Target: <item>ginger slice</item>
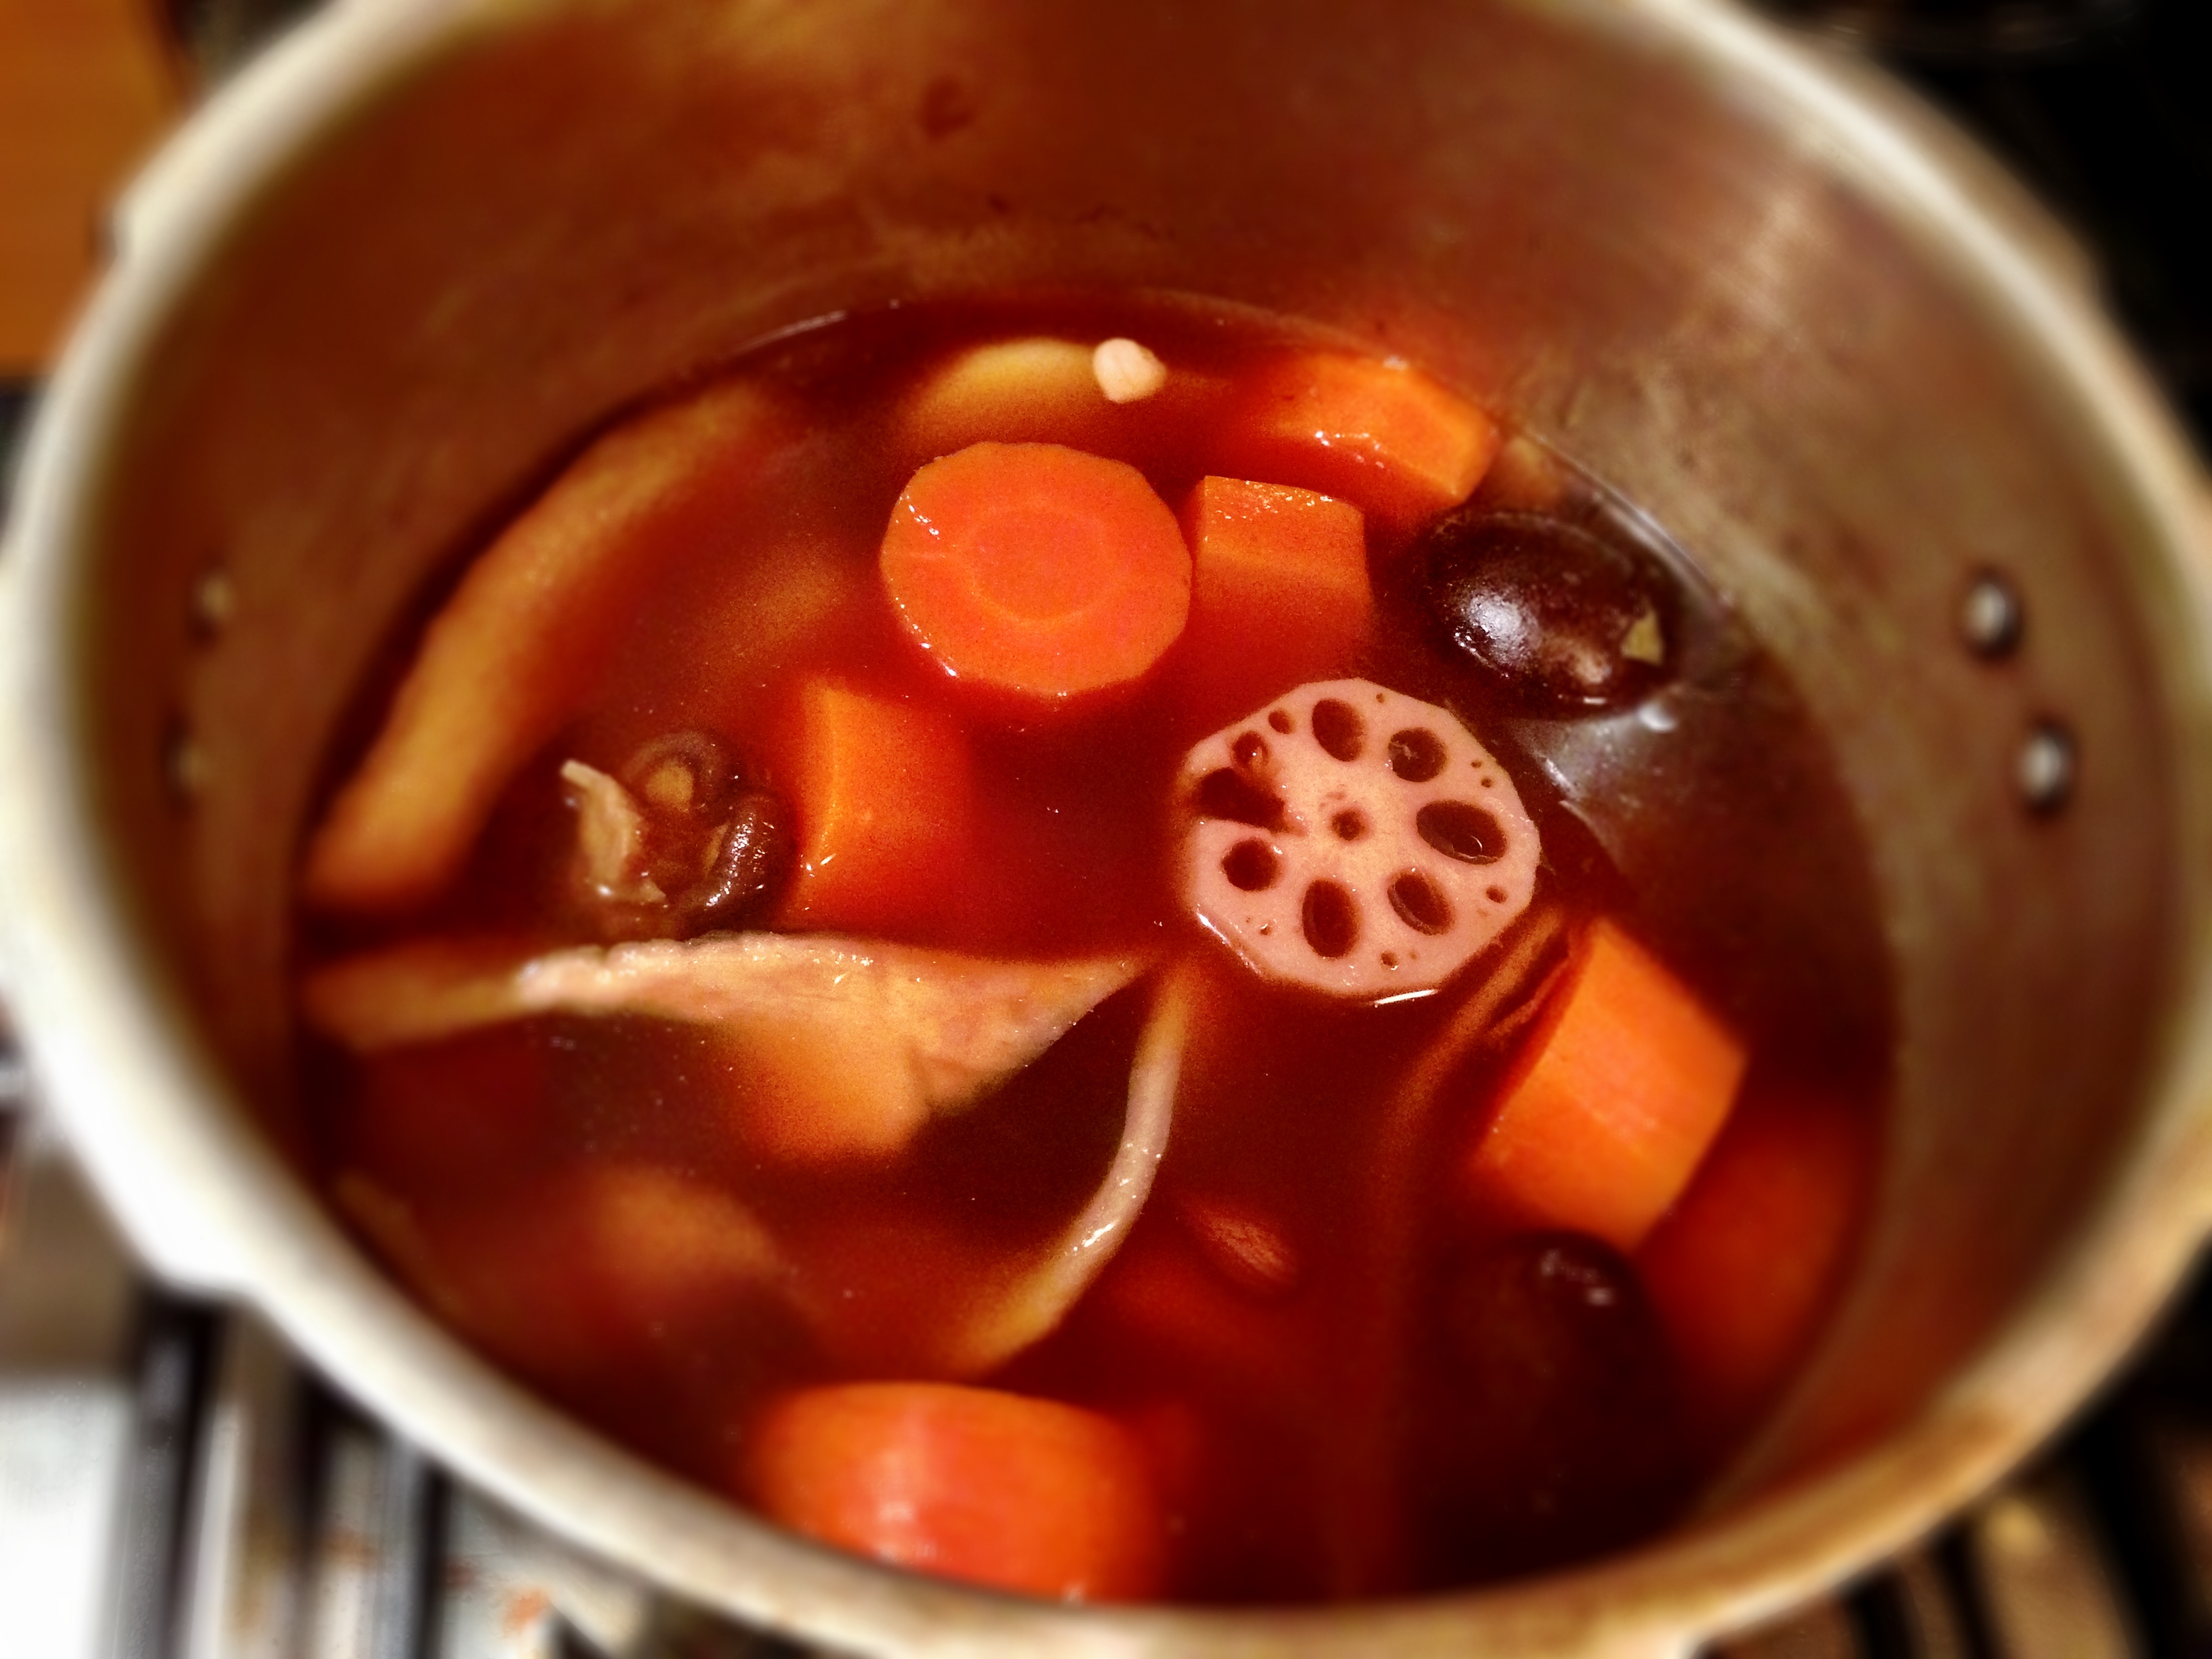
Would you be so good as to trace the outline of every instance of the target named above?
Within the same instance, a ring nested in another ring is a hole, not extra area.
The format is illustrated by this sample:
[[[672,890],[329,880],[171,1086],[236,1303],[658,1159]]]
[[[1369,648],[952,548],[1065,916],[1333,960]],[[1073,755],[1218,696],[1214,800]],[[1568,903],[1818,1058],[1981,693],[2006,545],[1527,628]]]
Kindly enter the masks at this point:
[[[301,1005],[311,1026],[357,1054],[438,1040],[485,1025],[543,1014],[643,1015],[728,1031],[771,1078],[752,1093],[747,1129],[763,1151],[806,1160],[890,1153],[902,1148],[933,1115],[957,1111],[1042,1054],[1097,1004],[1134,979],[1146,964],[1140,957],[1099,957],[1054,962],[1012,962],[829,936],[750,933],[529,953],[509,941],[455,939],[419,941],[334,963],[307,975]]]
[[[1529,905],[1541,851],[1538,834],[1505,770],[1450,712],[1363,679],[1344,679],[1305,684],[1194,745],[1184,759],[1175,796],[1187,823],[1182,836],[1183,896],[1198,919],[1262,975],[1343,999],[1379,1000],[1433,991],[1492,945]]]

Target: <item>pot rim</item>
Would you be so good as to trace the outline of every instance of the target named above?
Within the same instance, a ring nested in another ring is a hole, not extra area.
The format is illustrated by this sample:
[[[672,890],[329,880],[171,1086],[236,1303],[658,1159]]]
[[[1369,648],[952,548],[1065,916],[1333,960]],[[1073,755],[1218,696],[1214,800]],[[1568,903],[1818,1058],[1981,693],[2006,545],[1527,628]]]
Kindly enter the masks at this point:
[[[1504,1650],[1661,1655],[1773,1614],[1909,1543],[2002,1475],[2079,1406],[2146,1332],[2212,1219],[2212,936],[2188,939],[2174,1024],[2143,1131],[2069,1257],[1980,1359],[1911,1419],[1844,1464],[1617,1559],[1534,1581],[1420,1600],[1290,1611],[1065,1608],[909,1577],[803,1542],[647,1465],[545,1406],[449,1337],[375,1272],[234,1109],[210,1111],[232,1095],[174,989],[143,972],[144,951],[101,852],[74,649],[89,599],[73,577],[142,368],[179,308],[287,173],[410,76],[533,7],[514,0],[343,0],[282,40],[198,114],[140,178],[118,211],[118,252],[37,414],[0,571],[0,766],[16,786],[0,804],[0,854],[17,873],[5,922],[8,998],[62,1125],[134,1244],[169,1279],[258,1305],[308,1358],[460,1476],[557,1534],[688,1601],[843,1648],[934,1654],[1096,1653],[1459,1652],[1478,1639]],[[2079,254],[1997,165],[1908,95],[1863,66],[1714,0],[1516,0],[1516,3],[1629,32],[1786,106],[1831,167],[1938,252],[2079,403],[2133,495],[2150,545],[2188,595],[2179,719],[2192,745],[2212,756],[2212,553],[2198,466],[2165,407],[2094,303]],[[2212,784],[2183,787],[2184,849],[2212,844]]]

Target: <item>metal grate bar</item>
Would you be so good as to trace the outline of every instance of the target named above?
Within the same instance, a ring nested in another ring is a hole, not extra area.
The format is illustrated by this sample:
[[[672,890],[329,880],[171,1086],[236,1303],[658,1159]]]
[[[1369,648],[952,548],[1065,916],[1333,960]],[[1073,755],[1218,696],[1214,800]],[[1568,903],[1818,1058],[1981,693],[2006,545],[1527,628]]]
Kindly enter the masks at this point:
[[[115,1659],[171,1659],[178,1649],[177,1632],[184,1577],[186,1503],[204,1419],[202,1409],[213,1322],[207,1311],[155,1293],[143,1303],[136,1372],[137,1418],[134,1424],[118,1559],[118,1597],[112,1652]]]
[[[8,1149],[0,1166],[0,1653],[45,1659],[99,1659],[109,1638],[106,1613],[114,1598],[115,1550],[134,1408],[129,1364],[135,1273],[53,1137],[21,1113],[21,1073],[12,1050],[0,1042],[0,1135]]]
[[[182,1659],[291,1659],[301,1616],[300,1447],[302,1379],[274,1334],[250,1315],[233,1313],[224,1322],[191,1519],[191,1554],[186,1574]]]

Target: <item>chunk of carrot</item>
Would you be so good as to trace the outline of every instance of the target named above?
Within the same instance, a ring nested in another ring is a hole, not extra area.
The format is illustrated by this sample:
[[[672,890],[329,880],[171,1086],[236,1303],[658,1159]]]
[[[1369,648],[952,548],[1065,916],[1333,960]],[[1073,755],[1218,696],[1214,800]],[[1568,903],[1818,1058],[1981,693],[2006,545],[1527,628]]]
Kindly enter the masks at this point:
[[[1498,447],[1499,431],[1486,412],[1419,371],[1397,362],[1336,351],[1310,351],[1283,359],[1257,372],[1218,439],[1224,469],[1316,489],[1356,502],[1376,519],[1402,527],[1418,523],[1467,499],[1482,478]]]
[[[433,897],[457,876],[493,805],[517,769],[574,716],[619,635],[619,623],[673,558],[711,538],[740,511],[757,464],[785,428],[773,398],[757,384],[739,381],[628,422],[593,444],[478,558],[430,626],[380,734],[310,841],[301,882],[305,900],[322,910],[364,913],[406,909]]]
[[[1139,1599],[1158,1593],[1164,1566],[1164,1510],[1142,1443],[1114,1419],[1077,1407],[996,1390],[942,1383],[868,1382],[805,1389],[773,1401],[757,1422],[745,1449],[739,1489],[771,1519],[822,1541],[922,1572],[1070,1601]]]
[[[1358,507],[1319,493],[1281,485],[1207,476],[1194,488],[1181,513],[1182,529],[1193,556],[1192,611],[1180,653],[1182,676],[1197,726],[1213,725],[1301,683],[1346,674],[1373,622],[1374,600],[1366,563],[1364,517]]]
[[[1767,1400],[1799,1357],[1829,1300],[1861,1219],[1872,1171],[1871,1144],[1865,1117],[1841,1099],[1808,1092],[1748,1099],[1721,1136],[1678,1206],[1655,1229],[1636,1260],[1639,1273],[1668,1333],[1692,1400],[1715,1419],[1740,1422]]]
[[[1489,1124],[1464,1164],[1463,1180],[1475,1200],[1514,1224],[1585,1231],[1632,1254],[1683,1191],[1729,1115],[1747,1062],[1745,1047],[1672,973],[1608,919],[1589,927],[1565,969],[1565,978],[1504,1084]]]
[[[882,548],[880,568],[887,594],[916,643],[956,680],[1029,700],[1051,702],[1133,680],[1146,672],[1183,631],[1190,604],[1191,561],[1174,516],[1135,468],[1057,445],[978,443],[918,469],[895,506]]]
[[[776,744],[778,776],[794,817],[799,857],[779,912],[779,926],[792,928],[879,930],[928,921],[942,913],[956,892],[963,860],[972,849],[975,808],[973,769],[967,738],[956,720],[939,711],[891,701],[818,678],[804,682]]]

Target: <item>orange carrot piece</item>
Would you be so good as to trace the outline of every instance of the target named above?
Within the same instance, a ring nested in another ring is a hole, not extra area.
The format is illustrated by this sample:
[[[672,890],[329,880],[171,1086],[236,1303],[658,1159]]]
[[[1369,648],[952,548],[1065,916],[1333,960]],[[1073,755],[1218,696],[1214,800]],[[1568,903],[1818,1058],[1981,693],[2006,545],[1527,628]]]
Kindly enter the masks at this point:
[[[1590,927],[1565,969],[1565,979],[1501,1091],[1494,1114],[1464,1168],[1465,1182],[1475,1199],[1515,1222],[1584,1231],[1632,1254],[1685,1188],[1729,1112],[1747,1060],[1744,1046],[1669,971],[1608,920]]]
[[[1375,517],[1401,527],[1415,524],[1464,501],[1482,478],[1499,445],[1498,429],[1486,412],[1419,372],[1398,362],[1342,352],[1312,350],[1279,362],[1258,372],[1218,441],[1230,470],[1313,489],[1356,502]]]
[[[990,1389],[939,1383],[878,1382],[821,1386],[781,1397],[763,1413],[747,1445],[740,1488],[769,1518],[819,1540],[908,1568],[997,1588],[1067,1601],[1133,1600],[1156,1594],[1163,1580],[1164,1519],[1154,1476],[1140,1441],[1112,1419],[1073,1406]]]
[[[945,909],[973,840],[975,784],[968,743],[957,722],[937,710],[896,702],[818,678],[804,683],[778,747],[778,775],[794,813],[798,861],[780,910],[780,927],[872,931],[929,920]]]
[[[1686,1382],[1686,1395],[1719,1419],[1740,1421],[1769,1398],[1801,1353],[1830,1297],[1860,1220],[1872,1172],[1871,1147],[1864,1119],[1846,1103],[1821,1094],[1791,1095],[1747,1103],[1719,1139],[1680,1203],[1654,1231],[1637,1258],[1639,1274],[1669,1334]]]
[[[1197,725],[1231,716],[1294,685],[1346,673],[1373,621],[1374,600],[1366,563],[1364,516],[1357,507],[1307,489],[1209,476],[1194,488],[1182,511],[1182,527],[1193,555],[1191,614],[1180,657]]]
[[[596,442],[479,557],[428,629],[378,738],[310,842],[301,884],[307,902],[325,911],[371,912],[407,909],[433,896],[457,876],[481,827],[515,771],[574,716],[618,635],[617,624],[672,559],[710,538],[740,513],[758,460],[782,428],[774,403],[758,385],[739,381],[628,422]]]
[[[918,470],[896,503],[883,544],[880,568],[888,596],[921,647],[956,679],[1029,699],[1054,701],[1131,681],[1146,672],[1183,630],[1190,603],[1191,562],[1174,516],[1134,468],[1057,445],[977,443]]]

